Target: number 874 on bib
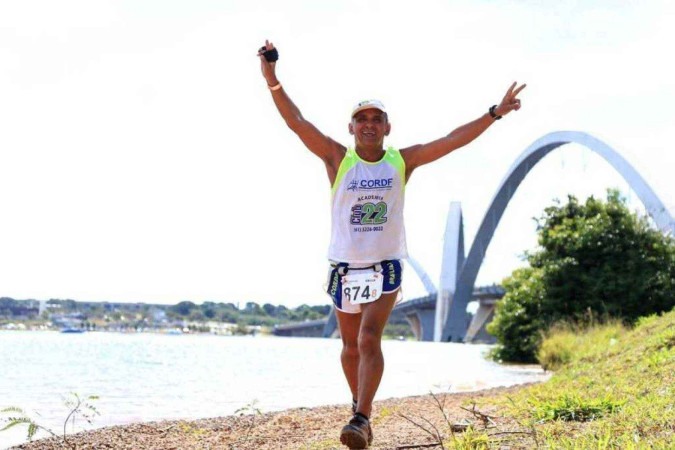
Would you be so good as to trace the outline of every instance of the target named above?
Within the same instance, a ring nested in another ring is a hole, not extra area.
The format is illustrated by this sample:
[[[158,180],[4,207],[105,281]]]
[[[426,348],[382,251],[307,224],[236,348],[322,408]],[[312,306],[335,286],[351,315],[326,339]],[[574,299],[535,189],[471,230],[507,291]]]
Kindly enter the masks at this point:
[[[342,277],[342,291],[343,299],[345,298],[353,305],[372,302],[376,300],[381,296],[383,284],[383,275],[377,272],[368,272],[364,273],[350,273]]]

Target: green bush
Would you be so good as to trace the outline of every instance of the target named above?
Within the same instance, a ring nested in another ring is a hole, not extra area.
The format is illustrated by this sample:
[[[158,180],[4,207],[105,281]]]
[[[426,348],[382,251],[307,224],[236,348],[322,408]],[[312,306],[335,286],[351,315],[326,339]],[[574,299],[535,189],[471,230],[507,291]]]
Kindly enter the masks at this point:
[[[526,256],[531,267],[518,269],[503,282],[506,290],[505,296],[497,306],[494,322],[487,329],[498,338],[498,346],[494,354],[500,359],[512,361],[533,362],[541,340],[541,333],[553,324],[560,321],[583,322],[590,311],[593,316],[618,318],[632,324],[641,316],[667,311],[675,307],[675,240],[650,226],[648,220],[630,212],[617,191],[609,191],[605,202],[591,197],[583,205],[571,195],[567,204],[548,207],[538,222],[539,248]]]
[[[545,339],[537,350],[537,360],[544,370],[556,370],[572,361],[576,342],[575,335],[570,331],[562,333],[556,334],[549,339]]]
[[[524,362],[531,362],[538,346],[540,341],[540,330],[546,325],[541,319],[541,305],[543,301],[544,291],[542,281],[542,270],[529,267],[518,269],[508,278],[502,282],[507,293],[498,304],[494,319],[487,327],[487,331],[497,336],[498,344],[493,352],[493,357],[498,360]]]

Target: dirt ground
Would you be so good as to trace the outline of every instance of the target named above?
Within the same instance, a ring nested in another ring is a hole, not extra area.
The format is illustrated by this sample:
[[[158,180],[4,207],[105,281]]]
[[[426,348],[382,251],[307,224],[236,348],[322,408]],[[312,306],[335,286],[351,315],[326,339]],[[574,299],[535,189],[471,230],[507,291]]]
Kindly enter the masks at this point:
[[[133,450],[160,449],[211,449],[244,450],[298,449],[317,450],[344,449],[339,440],[339,432],[351,416],[350,404],[310,408],[301,408],[272,413],[202,419],[193,421],[167,421],[107,427],[68,436],[68,442],[53,438],[28,443],[12,448],[29,450],[78,449],[126,449]],[[511,419],[500,417],[500,411],[488,403],[475,408],[476,412],[471,413],[473,401],[486,398],[500,392],[511,392],[522,387],[510,387],[467,393],[436,395],[436,400],[430,395],[376,401],[371,419],[374,437],[371,449],[408,449],[439,448],[437,434],[445,440],[452,438],[450,425],[471,423],[478,434],[488,433],[492,441],[490,448],[510,449],[531,448],[535,445],[528,431]],[[469,434],[457,431],[454,435],[459,439]],[[489,420],[480,414],[491,416]]]

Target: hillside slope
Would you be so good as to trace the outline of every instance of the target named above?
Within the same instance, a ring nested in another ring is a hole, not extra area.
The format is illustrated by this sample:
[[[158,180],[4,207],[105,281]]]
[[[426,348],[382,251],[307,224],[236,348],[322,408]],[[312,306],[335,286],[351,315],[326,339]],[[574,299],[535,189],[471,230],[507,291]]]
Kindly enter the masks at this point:
[[[548,382],[523,389],[508,399],[503,397],[496,402],[502,405],[509,405],[508,414],[536,430],[538,443],[544,447],[561,448],[622,448],[675,448],[675,310],[660,317],[654,316],[641,319],[636,327],[629,331],[615,325],[602,326],[576,336],[553,336],[549,339],[572,342],[571,360],[562,366]]]

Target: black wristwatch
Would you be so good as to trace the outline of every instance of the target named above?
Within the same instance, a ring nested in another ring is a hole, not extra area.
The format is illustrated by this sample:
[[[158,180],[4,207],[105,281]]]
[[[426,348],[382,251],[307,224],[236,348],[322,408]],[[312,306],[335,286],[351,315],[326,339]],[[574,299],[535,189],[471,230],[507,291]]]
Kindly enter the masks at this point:
[[[502,117],[501,115],[497,115],[495,111],[497,107],[497,105],[494,105],[489,108],[489,113],[492,118],[496,120],[500,120]]]

